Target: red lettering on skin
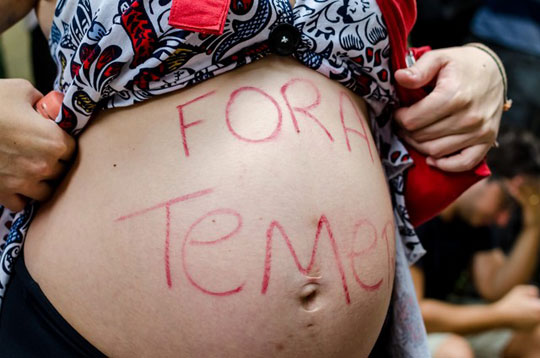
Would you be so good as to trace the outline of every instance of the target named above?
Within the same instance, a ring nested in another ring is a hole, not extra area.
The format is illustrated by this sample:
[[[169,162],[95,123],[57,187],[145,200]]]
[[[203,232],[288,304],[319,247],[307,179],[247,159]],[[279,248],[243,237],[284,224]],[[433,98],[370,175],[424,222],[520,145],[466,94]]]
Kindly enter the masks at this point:
[[[387,254],[388,274],[387,286],[390,291],[391,287],[392,279],[392,274],[395,266],[394,257],[390,251],[390,247],[388,234],[389,230],[392,234],[395,234],[394,233],[394,226],[392,221],[388,221],[383,230],[382,237],[383,237],[385,241]],[[394,240],[394,235],[392,236],[392,240]]]
[[[226,107],[226,122],[230,133],[238,139],[245,142],[254,143],[259,143],[272,141],[274,139],[278,136],[281,130],[282,124],[282,113],[280,107],[274,98],[262,90],[255,87],[245,86],[246,87],[241,87],[232,92]],[[278,121],[274,130],[270,135],[264,138],[260,139],[253,139],[244,137],[237,133],[232,127],[230,115],[231,107],[235,102],[238,96],[245,91],[252,91],[260,94],[269,100],[274,105],[278,112]]]
[[[231,290],[219,292],[209,290],[203,287],[194,280],[190,274],[187,265],[186,258],[187,254],[186,249],[186,244],[195,245],[214,245],[229,239],[238,233],[242,226],[242,218],[240,214],[231,209],[218,209],[210,212],[197,219],[191,226],[186,234],[182,248],[182,254],[183,270],[190,284],[205,294],[216,296],[229,296],[240,292],[244,288],[245,282]],[[190,236],[193,230],[202,222],[206,219],[212,216],[216,216],[219,215],[223,215],[234,216],[237,221],[237,226],[229,233],[215,240],[209,241],[203,241],[192,239],[190,241]]]
[[[359,136],[366,142],[372,162],[374,161],[371,147],[364,123],[362,117],[351,98],[345,92],[341,92],[339,101],[341,122],[343,127],[347,145],[349,152],[352,151],[348,133],[349,132],[355,133]],[[362,127],[362,132],[356,129],[350,128],[345,125],[344,110],[344,101],[346,100],[349,102],[355,113],[356,117],[360,123]]]
[[[114,221],[123,221],[131,218],[137,216],[142,215],[146,213],[163,207],[170,206],[185,201],[203,196],[212,193],[214,189],[207,189],[177,197],[169,200],[141,210],[135,212],[124,216],[119,217]]]
[[[123,216],[119,217],[114,221],[124,221],[131,218],[142,215],[154,210],[165,207],[166,211],[166,228],[165,249],[164,258],[166,278],[167,284],[169,288],[172,288],[172,283],[170,267],[170,207],[175,204],[209,194],[213,192],[213,189],[206,189],[196,192],[192,193],[168,200],[168,201],[160,203],[148,208],[140,210],[130,214]]]
[[[203,99],[213,94],[217,91],[213,90],[194,99],[183,104],[177,106],[178,111],[179,115],[180,129],[182,137],[182,141],[185,155],[189,158],[189,147],[187,143],[186,133],[186,129],[195,125],[200,124],[203,120],[197,120],[186,124],[183,111],[183,108],[193,103]]]
[[[320,218],[311,254],[311,258],[308,265],[305,269],[299,261],[296,253],[289,238],[281,224],[277,221],[272,221],[266,233],[267,238],[264,270],[261,293],[266,294],[269,285],[271,269],[272,247],[272,242],[274,229],[277,228],[280,232],[292,256],[299,271],[304,275],[308,275],[314,265],[315,259],[317,253],[319,240],[323,225],[325,225],[334,254],[341,278],[346,301],[347,305],[351,303],[349,291],[341,259],[340,258],[336,242],[328,220],[324,214]]]
[[[170,267],[170,219],[171,221],[170,205],[168,205],[164,208],[166,208],[166,233],[165,248],[165,252],[164,256],[166,277],[167,284],[169,288],[172,288],[172,281]]]
[[[354,238],[358,237],[358,233],[362,227],[367,227],[371,229],[372,237],[372,241],[370,245],[366,248],[357,252],[352,249],[349,255],[353,275],[358,284],[366,291],[374,291],[379,289],[383,281],[382,277],[379,281],[372,285],[367,284],[360,278],[358,273],[355,267],[354,262],[355,258],[363,256],[371,251],[376,248],[377,242],[377,233],[375,227],[369,220],[365,219],[357,222],[354,229]]]
[[[284,100],[289,110],[293,124],[297,133],[300,133],[298,122],[296,118],[295,111],[303,114],[317,123],[324,131],[328,137],[333,143],[334,139],[330,133],[327,129],[310,111],[315,108],[319,106],[321,102],[321,95],[319,90],[311,81],[304,79],[292,79],[281,87],[281,93]],[[290,102],[287,96],[287,91],[291,85],[292,86],[298,83],[304,83],[310,86],[316,93],[316,97],[313,103],[305,107],[301,107],[297,106],[293,107]]]

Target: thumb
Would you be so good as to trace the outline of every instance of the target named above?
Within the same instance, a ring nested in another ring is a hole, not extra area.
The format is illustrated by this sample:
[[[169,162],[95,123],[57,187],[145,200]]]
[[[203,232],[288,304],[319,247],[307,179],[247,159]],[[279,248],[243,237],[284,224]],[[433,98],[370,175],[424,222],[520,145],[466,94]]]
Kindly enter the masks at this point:
[[[423,87],[432,81],[437,75],[441,69],[446,65],[446,61],[443,56],[434,51],[425,54],[411,67],[405,69],[401,69],[395,72],[395,78],[398,84],[406,88],[413,89],[417,89]]]

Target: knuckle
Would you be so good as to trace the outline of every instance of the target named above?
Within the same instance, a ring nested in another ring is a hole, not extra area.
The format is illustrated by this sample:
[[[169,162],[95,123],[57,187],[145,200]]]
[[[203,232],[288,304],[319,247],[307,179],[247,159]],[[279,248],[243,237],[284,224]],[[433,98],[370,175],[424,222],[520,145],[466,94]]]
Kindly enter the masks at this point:
[[[452,99],[456,106],[463,108],[464,107],[468,107],[471,103],[471,98],[465,91],[458,89],[456,89],[454,94],[453,99]]]
[[[463,161],[462,168],[467,171],[473,169],[476,163],[476,159],[474,157],[470,156]]]
[[[34,177],[42,178],[51,175],[53,170],[52,167],[46,160],[40,159],[41,160],[36,160],[32,163],[31,168],[31,172]]]
[[[416,129],[416,121],[413,117],[409,116],[403,116],[403,118],[401,120],[401,124],[403,128],[409,131],[412,131]]]
[[[58,159],[70,150],[67,142],[61,137],[59,137],[51,142],[49,146],[50,154],[56,158],[54,159]]]
[[[429,142],[422,145],[423,148],[425,153],[436,158],[440,157],[441,151],[440,147],[439,147],[435,144],[433,142]]]
[[[12,85],[22,91],[27,92],[34,91],[34,88],[30,81],[29,81],[25,79],[18,78],[16,79],[12,79]]]
[[[494,139],[494,134],[492,130],[490,128],[486,126],[482,126],[479,131],[479,135],[482,139],[491,140],[489,139]]]
[[[472,113],[467,115],[463,118],[461,125],[466,129],[470,129],[475,128],[483,124],[484,120],[483,120],[482,116],[476,113]]]

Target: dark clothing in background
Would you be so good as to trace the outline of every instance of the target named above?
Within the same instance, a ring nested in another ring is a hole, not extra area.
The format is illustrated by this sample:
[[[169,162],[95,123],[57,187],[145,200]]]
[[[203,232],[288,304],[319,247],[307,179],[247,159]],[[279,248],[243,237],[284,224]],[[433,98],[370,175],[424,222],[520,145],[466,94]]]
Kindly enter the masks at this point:
[[[495,247],[488,228],[473,228],[461,219],[455,219],[449,222],[443,221],[439,216],[417,228],[417,233],[427,253],[415,264],[423,270],[425,278],[424,290],[426,298],[446,300],[450,294],[459,296],[476,297],[472,284],[470,268],[474,254],[481,251],[489,251]]]
[[[50,54],[47,40],[38,25],[31,32],[31,42],[32,64],[35,86],[40,92],[44,95],[53,90],[53,86],[56,73],[56,67]]]
[[[413,46],[421,46],[428,45],[435,49],[454,46],[463,44],[465,40],[469,35],[469,25],[475,13],[482,1],[480,0],[421,0],[417,1],[418,15],[415,25],[411,32],[410,39]]]
[[[537,22],[540,22],[540,0],[516,0],[512,1],[504,0],[484,0],[485,6],[496,12],[503,13],[509,15],[514,15],[520,17],[524,17],[529,18]]]

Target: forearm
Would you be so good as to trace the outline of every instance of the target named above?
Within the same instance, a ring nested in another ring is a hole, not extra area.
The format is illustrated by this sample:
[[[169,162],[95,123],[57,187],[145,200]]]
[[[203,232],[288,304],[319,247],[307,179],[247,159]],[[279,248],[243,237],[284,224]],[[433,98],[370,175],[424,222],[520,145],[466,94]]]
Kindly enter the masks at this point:
[[[505,295],[512,287],[529,282],[535,270],[538,260],[538,254],[540,242],[540,227],[532,226],[525,226],[519,235],[513,248],[510,254],[503,265],[499,268],[494,276],[493,283],[493,290],[487,298],[495,300]]]
[[[428,332],[453,332],[459,334],[469,334],[504,326],[504,321],[496,311],[492,305],[455,305],[432,299],[425,299],[420,302],[423,318]]]
[[[0,3],[0,14],[2,14],[0,18],[0,33],[2,33],[23,18],[33,8],[37,1],[38,0],[5,0]]]

